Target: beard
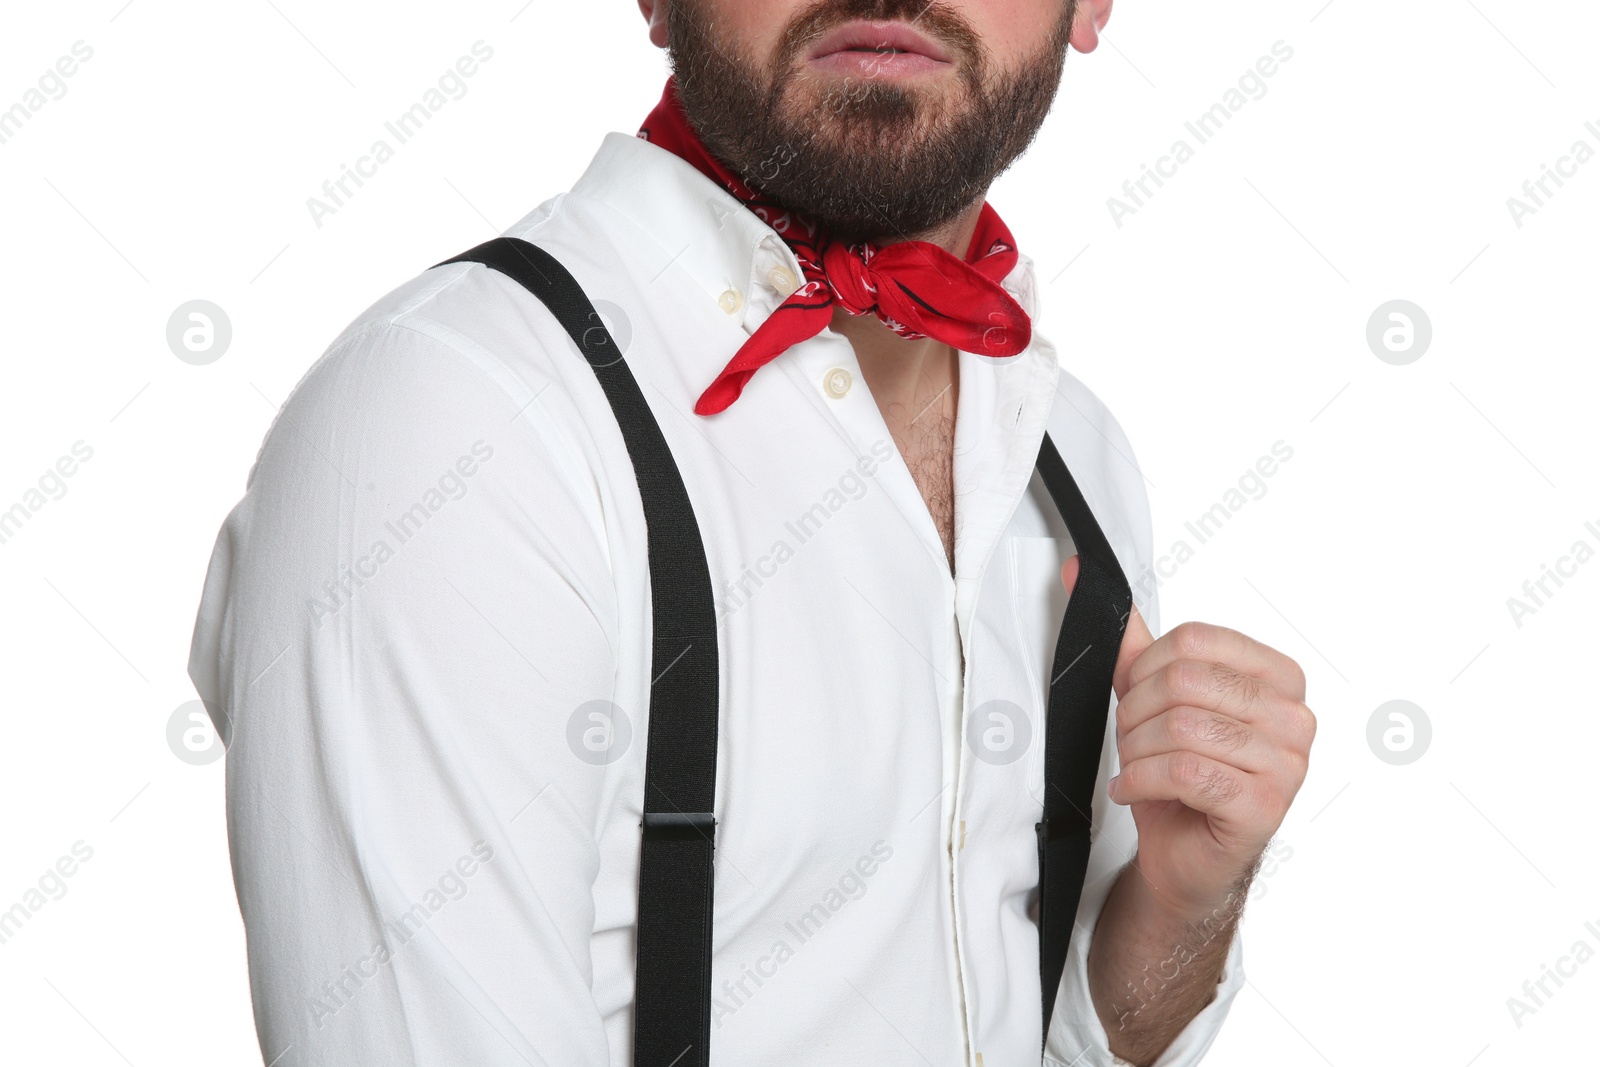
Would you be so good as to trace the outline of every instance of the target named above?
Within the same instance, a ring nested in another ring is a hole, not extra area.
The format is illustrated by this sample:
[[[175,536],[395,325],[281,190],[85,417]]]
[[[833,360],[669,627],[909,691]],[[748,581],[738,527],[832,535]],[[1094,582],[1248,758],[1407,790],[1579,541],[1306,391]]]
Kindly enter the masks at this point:
[[[756,190],[848,242],[908,238],[936,231],[982,199],[995,179],[1028,147],[1048,114],[1061,80],[1076,1],[1069,0],[1043,47],[1013,70],[998,69],[984,44],[963,18],[932,0],[819,0],[794,18],[767,63],[750,58],[718,33],[700,0],[668,0],[668,57],[688,121],[709,151]],[[856,18],[904,19],[944,46],[958,70],[942,87],[870,77],[816,79],[803,69],[806,50],[831,29]]]

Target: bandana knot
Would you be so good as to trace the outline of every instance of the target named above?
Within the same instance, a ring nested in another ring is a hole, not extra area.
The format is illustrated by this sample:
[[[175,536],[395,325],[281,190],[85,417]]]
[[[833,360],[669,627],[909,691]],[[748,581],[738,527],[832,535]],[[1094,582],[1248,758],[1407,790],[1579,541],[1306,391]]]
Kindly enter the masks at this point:
[[[703,416],[723,411],[735,401],[756,371],[792,346],[815,336],[830,324],[835,306],[854,316],[873,314],[896,334],[907,339],[931,337],[963,351],[993,357],[1010,357],[1023,351],[1031,341],[1031,323],[1026,312],[1000,283],[1018,263],[1018,251],[1009,231],[989,203],[983,203],[965,260],[928,241],[905,240],[881,248],[869,242],[851,244],[834,240],[827,232],[755,191],[708,152],[689,124],[671,77],[660,102],[647,118],[638,136],[680,156],[728,190],[785,241],[802,269],[803,281],[749,337],[698,400],[693,410]]]

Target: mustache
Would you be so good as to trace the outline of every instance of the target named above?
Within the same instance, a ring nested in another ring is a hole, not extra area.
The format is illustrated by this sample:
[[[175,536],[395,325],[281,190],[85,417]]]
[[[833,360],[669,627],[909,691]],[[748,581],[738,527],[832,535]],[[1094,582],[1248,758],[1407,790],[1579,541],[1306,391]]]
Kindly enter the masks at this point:
[[[963,68],[970,72],[980,70],[987,56],[980,38],[965,18],[937,0],[818,0],[792,19],[777,50],[777,70],[787,70],[815,42],[842,24],[860,19],[881,21],[896,20],[907,22],[948,49]]]

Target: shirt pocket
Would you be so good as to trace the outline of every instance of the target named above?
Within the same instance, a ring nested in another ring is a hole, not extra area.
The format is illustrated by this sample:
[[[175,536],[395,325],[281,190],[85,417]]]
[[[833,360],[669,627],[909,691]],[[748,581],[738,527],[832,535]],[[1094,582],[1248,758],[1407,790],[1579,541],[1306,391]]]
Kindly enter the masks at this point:
[[[1037,738],[1042,741],[1048,706],[1048,693],[1057,642],[1069,596],[1061,581],[1061,567],[1077,550],[1071,538],[1032,536],[1011,536],[1007,541],[1011,580],[1012,621],[1027,694],[1026,716],[1037,726]],[[1031,745],[1028,787],[1035,800],[1043,801],[1043,743]]]

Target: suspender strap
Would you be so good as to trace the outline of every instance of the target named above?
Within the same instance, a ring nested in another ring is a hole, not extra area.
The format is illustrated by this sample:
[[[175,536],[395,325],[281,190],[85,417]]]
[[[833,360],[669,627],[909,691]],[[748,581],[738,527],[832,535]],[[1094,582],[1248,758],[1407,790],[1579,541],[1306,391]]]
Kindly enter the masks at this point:
[[[1043,820],[1037,824],[1040,891],[1040,959],[1043,1035],[1047,1035],[1057,992],[1062,977],[1089,860],[1098,767],[1105,738],[1113,673],[1132,604],[1131,589],[1111,547],[1049,435],[1044,436],[1036,466],[1080,553],[1080,571],[1059,631],[1051,677],[1045,745]]]
[[[636,951],[635,1067],[709,1067],[718,682],[717,632],[712,587],[700,532],[682,478],[640,388],[595,309],[571,274],[542,248],[516,238],[496,238],[444,263],[476,262],[506,274],[548,307],[591,365],[617,417],[637,479],[646,517],[652,600],[653,647]],[[1109,707],[1112,675],[1132,604],[1129,583],[1091,510],[1047,433],[1042,440],[1036,466],[1080,553],[1080,573],[1063,618],[1054,656],[1045,739],[1043,819],[1036,825],[1040,879],[1040,964],[1043,1026],[1046,1035],[1064,968],[1089,857],[1097,776]]]
[[[646,518],[652,605],[652,685],[650,693],[636,949],[635,1064],[639,1067],[709,1067],[715,809],[719,695],[717,630],[709,568],[691,503],[669,448],[637,382],[594,307],[570,273],[543,249],[520,239],[498,237],[446,262],[477,262],[510,276],[548,307],[590,363],[616,415],[636,475]]]

